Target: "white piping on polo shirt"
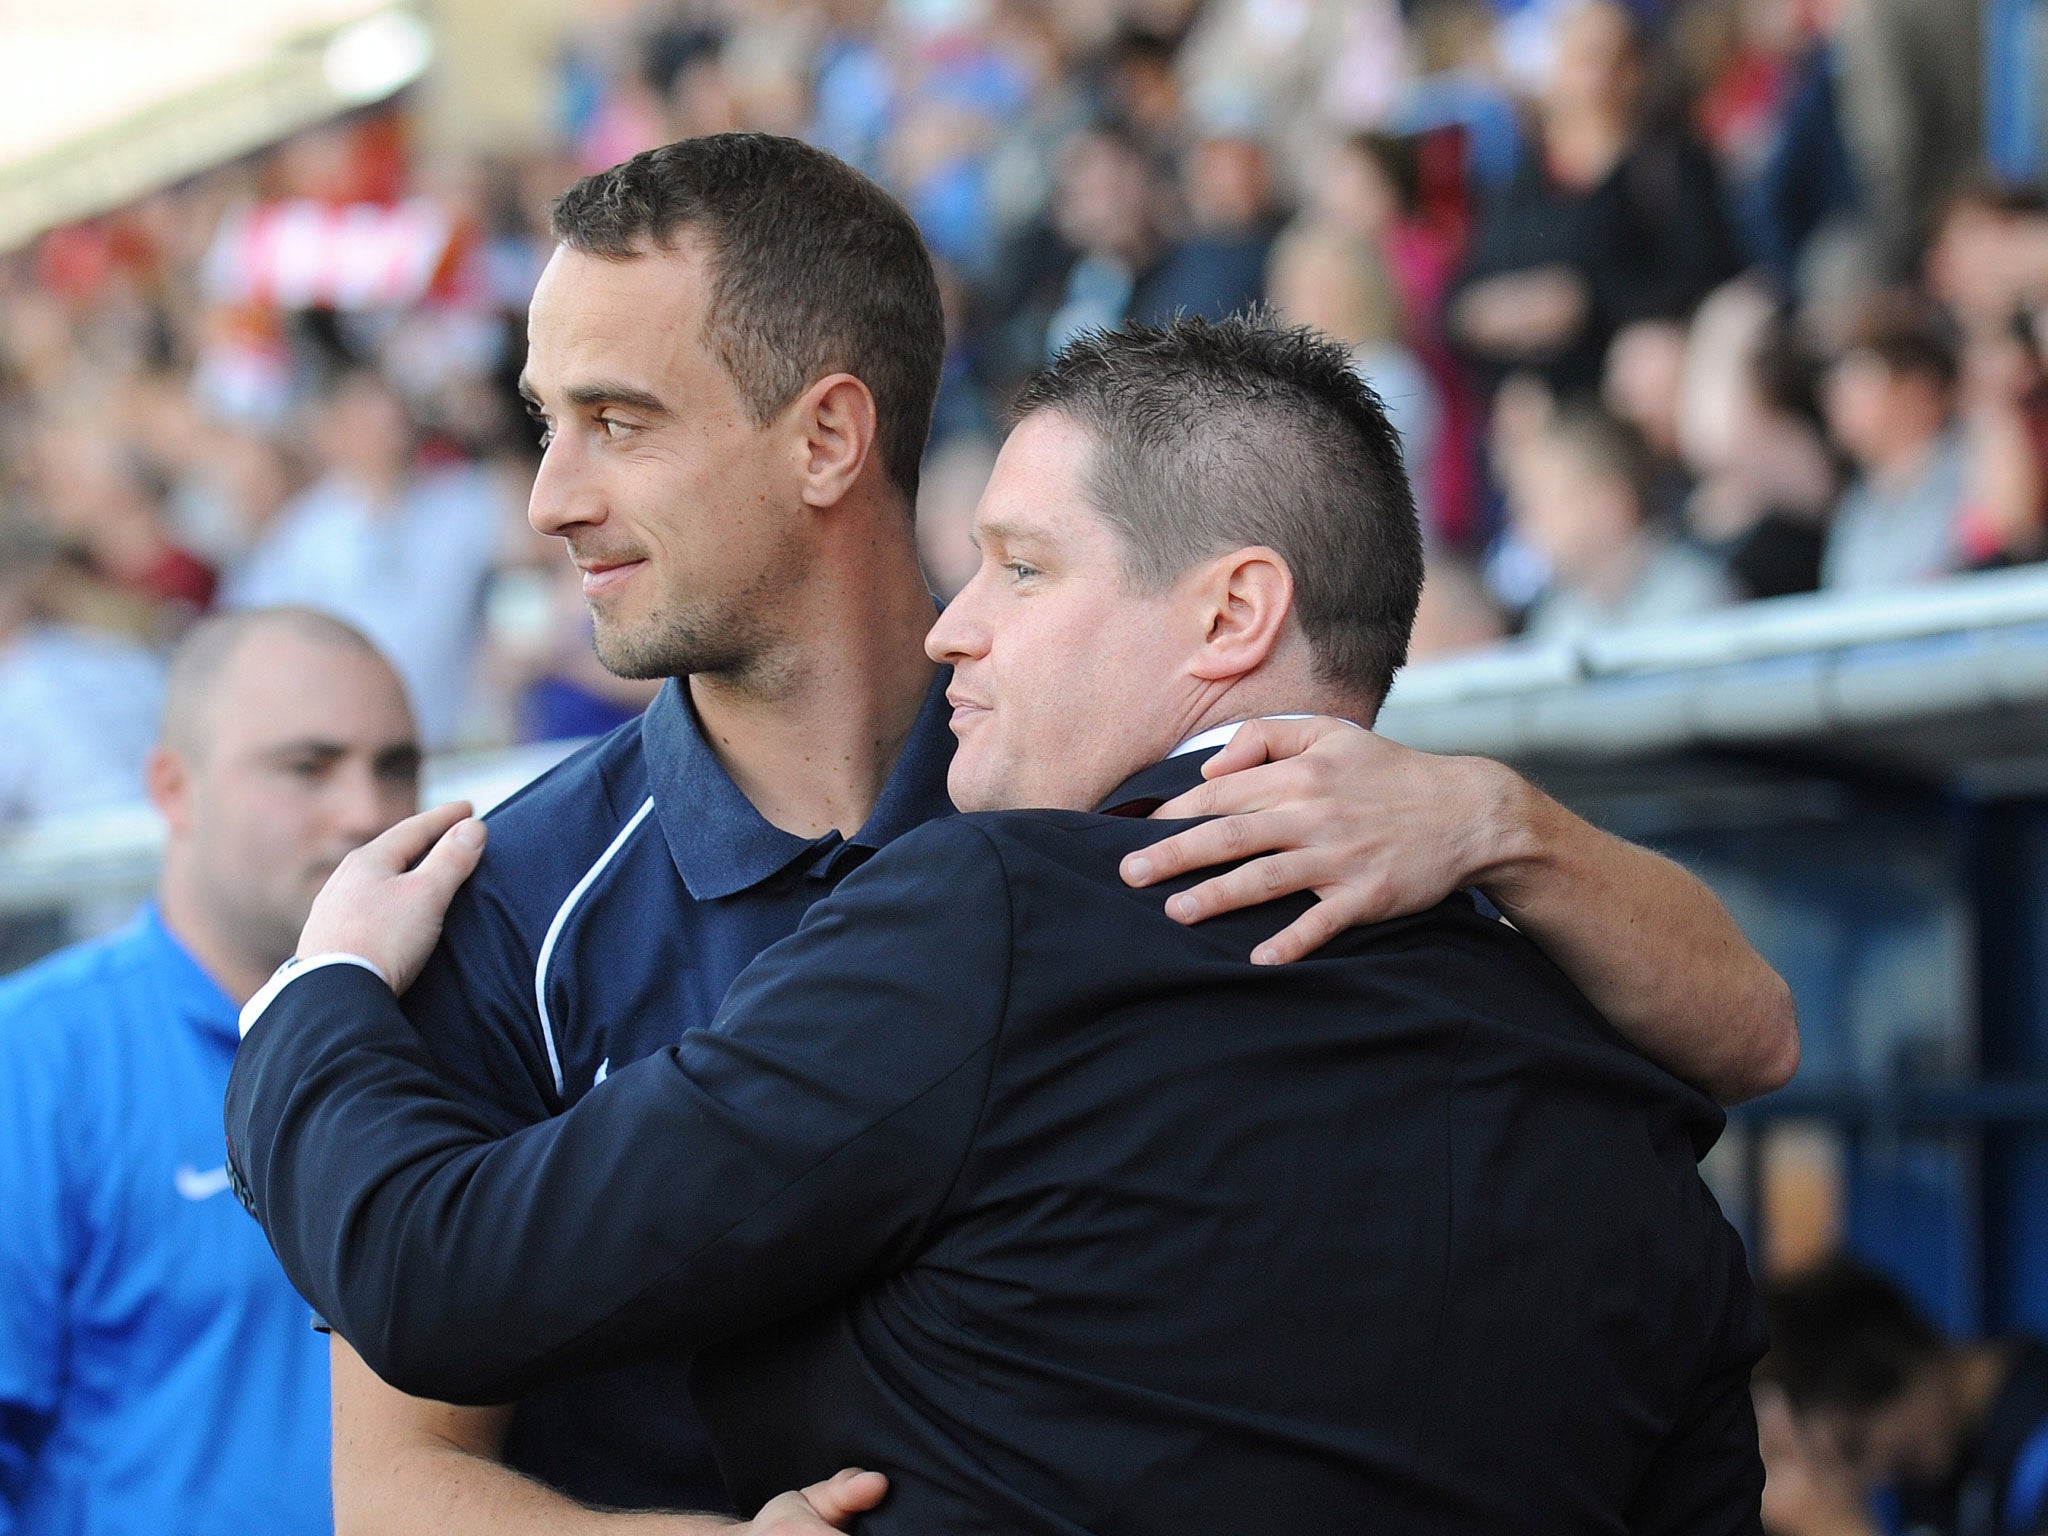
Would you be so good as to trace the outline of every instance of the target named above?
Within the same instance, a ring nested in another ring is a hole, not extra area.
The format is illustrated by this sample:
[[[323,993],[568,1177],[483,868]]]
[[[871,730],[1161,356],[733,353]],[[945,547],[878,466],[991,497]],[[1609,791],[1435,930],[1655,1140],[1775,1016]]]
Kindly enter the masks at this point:
[[[641,805],[571,891],[558,909],[546,933],[535,967],[535,997],[543,1040],[557,1096],[565,1093],[564,1078],[553,1030],[546,992],[547,973],[557,941],[572,911],[622,847],[653,809],[654,801],[650,795]]]

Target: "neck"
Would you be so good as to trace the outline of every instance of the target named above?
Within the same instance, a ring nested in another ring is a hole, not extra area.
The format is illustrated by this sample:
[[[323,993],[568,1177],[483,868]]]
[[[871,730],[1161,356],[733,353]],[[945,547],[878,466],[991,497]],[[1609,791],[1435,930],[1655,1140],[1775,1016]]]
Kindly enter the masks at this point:
[[[849,836],[867,820],[913,725],[936,669],[923,654],[923,641],[935,618],[932,599],[916,560],[911,520],[899,509],[864,526],[852,547],[826,551],[816,567],[827,574],[817,589],[805,593],[802,621],[759,674],[776,680],[771,688],[708,675],[692,675],[687,681],[705,739],[742,792],[769,823],[799,836],[817,837],[834,828]]]
[[[1343,696],[1315,676],[1313,664],[1305,657],[1289,659],[1237,680],[1219,694],[1204,702],[1161,752],[1162,756],[1204,731],[1266,717],[1295,714],[1332,716],[1369,726],[1374,710],[1358,699]]]
[[[233,939],[227,925],[217,920],[198,893],[189,869],[174,849],[167,851],[157,901],[165,927],[239,1009],[291,954],[257,954]]]
[[[1941,438],[1941,429],[1937,428],[1922,436],[1906,435],[1892,441],[1881,456],[1873,457],[1869,465],[1869,478],[1875,486],[1886,492],[1895,493],[1909,489],[1926,468],[1934,456]]]

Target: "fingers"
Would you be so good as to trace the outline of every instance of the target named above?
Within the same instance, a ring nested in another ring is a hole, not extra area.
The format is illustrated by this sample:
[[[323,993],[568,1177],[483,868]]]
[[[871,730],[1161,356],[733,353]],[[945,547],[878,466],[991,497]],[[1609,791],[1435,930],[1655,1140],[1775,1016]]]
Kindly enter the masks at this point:
[[[1213,779],[1267,762],[1275,762],[1298,755],[1334,731],[1357,729],[1353,723],[1325,715],[1298,719],[1253,719],[1239,728],[1223,749],[1203,764],[1204,778]]]
[[[1290,810],[1264,810],[1249,814],[1225,814],[1126,855],[1119,867],[1126,884],[1139,888],[1197,870],[1234,862],[1261,854],[1299,849],[1307,844],[1304,826],[1298,814]]]
[[[1292,963],[1314,952],[1359,919],[1340,917],[1339,908],[1332,900],[1319,901],[1293,923],[1254,950],[1250,958],[1255,965],[1279,965]]]
[[[826,1481],[811,1485],[802,1491],[804,1498],[820,1518],[834,1526],[841,1526],[852,1517],[875,1507],[887,1492],[887,1479],[882,1474],[848,1467]]]
[[[363,860],[385,872],[396,874],[408,870],[454,826],[471,815],[472,808],[468,801],[447,802],[404,819],[360,849]]]
[[[1329,874],[1326,862],[1311,851],[1299,850],[1262,857],[1170,897],[1165,904],[1168,915],[1182,924],[1194,924],[1228,911],[1259,905],[1293,893],[1317,887]]]
[[[480,859],[487,837],[486,825],[478,818],[466,816],[458,820],[433,844],[412,874],[411,879],[445,906],[474,871]]]

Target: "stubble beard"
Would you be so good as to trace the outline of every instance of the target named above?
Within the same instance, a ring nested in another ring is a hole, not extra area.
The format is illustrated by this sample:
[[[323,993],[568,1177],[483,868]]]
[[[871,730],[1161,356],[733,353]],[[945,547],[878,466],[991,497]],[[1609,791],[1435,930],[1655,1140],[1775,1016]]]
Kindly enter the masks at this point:
[[[790,666],[776,628],[781,601],[800,581],[802,567],[794,560],[780,560],[758,574],[742,589],[719,600],[691,602],[672,598],[639,624],[609,623],[599,610],[592,608],[594,648],[601,665],[618,677],[639,680],[695,677],[719,680],[734,692],[760,697],[778,696],[788,690]]]

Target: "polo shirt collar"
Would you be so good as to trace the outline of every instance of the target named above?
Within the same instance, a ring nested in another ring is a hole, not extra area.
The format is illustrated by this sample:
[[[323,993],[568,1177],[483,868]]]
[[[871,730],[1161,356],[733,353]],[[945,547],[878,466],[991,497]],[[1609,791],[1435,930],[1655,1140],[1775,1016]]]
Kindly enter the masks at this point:
[[[945,692],[951,674],[942,668],[933,680],[900,754],[866,823],[848,839],[833,831],[810,840],[770,824],[736,786],[705,740],[683,683],[675,678],[667,682],[642,717],[641,729],[654,812],[677,870],[694,900],[710,900],[739,894],[808,859],[808,870],[822,875],[839,849],[848,844],[871,852],[925,821],[952,811],[945,784],[954,744]]]
[[[156,901],[146,902],[129,929],[134,943],[148,953],[152,986],[166,1009],[195,1027],[220,1035],[232,1043],[239,1043],[238,1009],[220,986],[165,925]]]

